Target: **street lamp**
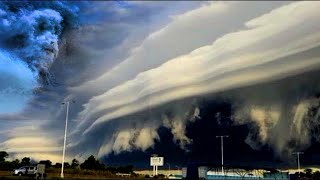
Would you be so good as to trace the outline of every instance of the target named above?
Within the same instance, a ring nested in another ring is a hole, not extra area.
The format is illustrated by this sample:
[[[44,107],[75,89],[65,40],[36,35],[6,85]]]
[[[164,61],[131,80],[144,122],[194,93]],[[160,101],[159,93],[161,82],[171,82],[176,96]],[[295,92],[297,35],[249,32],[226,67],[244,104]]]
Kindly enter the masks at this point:
[[[302,152],[295,152],[292,154],[296,154],[297,156],[298,172],[300,178],[300,154],[305,154]]]
[[[226,137],[230,137],[227,135],[223,135],[221,136],[216,136],[216,138],[220,138],[221,140],[221,160],[222,172],[224,176],[224,160],[223,145],[223,139]]]
[[[169,177],[171,174],[171,167],[169,163],[165,163],[169,166]]]
[[[64,141],[63,148],[62,161],[61,166],[62,164],[61,171],[60,177],[63,178],[64,178],[64,170],[65,154],[66,142],[67,132],[68,118],[69,112],[69,108],[70,102],[74,103],[76,101],[70,100],[72,101],[67,101],[62,103],[62,104],[66,104],[66,111],[65,126]]]

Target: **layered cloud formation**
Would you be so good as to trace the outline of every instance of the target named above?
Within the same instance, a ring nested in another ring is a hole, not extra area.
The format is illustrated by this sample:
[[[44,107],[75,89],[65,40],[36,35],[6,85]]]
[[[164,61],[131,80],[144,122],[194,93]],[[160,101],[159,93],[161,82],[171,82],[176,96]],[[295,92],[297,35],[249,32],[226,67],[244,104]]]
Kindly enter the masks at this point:
[[[92,122],[84,132],[86,134],[105,123],[136,113],[146,111],[159,105],[180,99],[218,92],[282,78],[319,68],[320,59],[318,53],[307,51],[319,46],[320,36],[317,25],[317,7],[314,3],[300,2],[284,6],[273,10],[261,16],[245,22],[243,30],[227,34],[218,38],[211,44],[196,49],[189,53],[170,59],[162,59],[166,62],[157,67],[139,73],[132,79],[119,83],[119,78],[129,78],[123,72],[133,73],[137,69],[143,69],[151,63],[160,61],[152,61],[152,54],[143,46],[134,51],[129,58],[96,80],[89,82],[90,86],[94,84],[112,86],[115,82],[120,85],[108,88],[106,92],[94,97],[84,106],[85,108],[80,114],[81,123],[88,121]],[[266,141],[266,122],[280,117],[280,112],[266,112],[258,108],[252,108],[249,113],[252,119],[257,121],[260,131],[261,141]],[[185,15],[193,14],[198,15],[212,6],[212,11],[216,13],[226,10],[233,3],[213,3]],[[293,121],[297,129],[303,128],[295,121],[300,121],[309,108],[305,105],[298,104]],[[177,22],[175,22],[160,31],[149,36],[149,41],[154,40]],[[186,120],[182,122],[179,135],[183,139]],[[122,141],[125,148],[130,149],[126,144],[132,141],[129,137]],[[173,125],[181,121],[174,118],[169,120]],[[284,150],[286,141],[283,146],[276,146],[279,151]],[[181,21],[182,16],[175,21]],[[298,132],[293,129],[293,134]],[[115,138],[116,144],[120,143]],[[185,108],[185,112],[191,111]],[[158,126],[164,124],[158,122]],[[151,119],[156,118],[151,115]],[[121,131],[118,136],[122,136]],[[180,117],[184,119],[189,117]]]
[[[40,8],[26,9],[22,11],[7,13],[9,9],[3,9],[0,14],[6,17],[7,23],[16,22],[16,27],[9,33],[7,28],[1,31],[8,34],[9,42],[14,42],[9,38],[21,34],[28,36],[25,46],[20,47],[3,41],[3,49],[13,53],[29,66],[26,70],[34,83],[33,72],[39,73],[45,70],[47,74],[52,74],[65,86],[51,87],[48,92],[36,94],[28,107],[20,115],[27,116],[31,119],[46,119],[36,129],[38,133],[48,132],[48,144],[37,143],[43,141],[32,134],[23,140],[40,144],[35,149],[22,147],[19,135],[10,136],[0,147],[19,155],[32,151],[46,152],[57,158],[59,151],[65,107],[56,107],[63,101],[75,99],[77,104],[71,104],[71,127],[68,146],[68,154],[81,158],[93,153],[102,157],[111,153],[119,154],[124,151],[145,150],[151,148],[161,139],[158,131],[161,126],[170,130],[174,141],[179,147],[188,151],[188,146],[192,144],[192,140],[187,134],[187,128],[195,121],[201,121],[201,103],[196,99],[203,98],[214,102],[217,94],[227,98],[234,110],[231,114],[234,126],[248,124],[252,127],[245,142],[255,149],[268,145],[280,156],[294,150],[306,148],[317,135],[319,115],[319,89],[317,78],[311,72],[317,75],[320,67],[319,49],[320,41],[318,8],[320,3],[314,2],[193,2],[187,3],[173,2],[169,9],[166,2],[133,2],[121,3],[97,2],[92,4],[80,3],[56,3],[52,5],[46,3]],[[152,12],[156,9],[161,9],[161,15],[155,16]],[[100,6],[108,4],[113,8],[101,10]],[[42,23],[46,30],[41,33],[37,30]],[[28,84],[27,89],[32,90],[37,86]],[[77,27],[70,25],[78,18]],[[18,27],[27,24],[23,32]],[[23,19],[13,19],[19,15]],[[37,116],[32,116],[33,112],[38,112]],[[46,85],[41,80],[40,85]],[[67,32],[62,30],[70,28]]]

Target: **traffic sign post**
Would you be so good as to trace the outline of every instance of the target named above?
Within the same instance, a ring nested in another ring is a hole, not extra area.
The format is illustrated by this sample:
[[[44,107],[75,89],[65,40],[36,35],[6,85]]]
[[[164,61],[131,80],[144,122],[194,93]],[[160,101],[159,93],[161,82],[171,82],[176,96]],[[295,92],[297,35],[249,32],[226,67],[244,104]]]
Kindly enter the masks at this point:
[[[156,157],[151,157],[150,160],[150,166],[153,166],[153,176],[157,176],[158,174],[158,166],[163,166],[164,164],[164,157],[160,157],[154,156]]]
[[[45,171],[45,164],[38,164],[37,167],[37,173],[40,174],[41,174],[41,180],[43,180],[43,178]]]

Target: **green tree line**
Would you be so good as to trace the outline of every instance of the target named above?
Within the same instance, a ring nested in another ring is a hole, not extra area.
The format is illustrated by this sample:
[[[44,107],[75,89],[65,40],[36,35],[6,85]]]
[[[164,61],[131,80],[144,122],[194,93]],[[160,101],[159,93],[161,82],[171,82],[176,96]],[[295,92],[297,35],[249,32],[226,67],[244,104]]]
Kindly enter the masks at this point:
[[[114,173],[129,173],[127,174],[133,173],[133,167],[132,165],[116,167],[109,167],[105,165],[105,164],[101,162],[92,155],[91,155],[82,163],[80,163],[77,159],[73,159],[71,163],[67,162],[64,163],[64,168],[69,169],[73,169],[94,170],[103,170],[110,171]],[[34,161],[29,157],[25,157],[20,160],[16,159],[12,161],[7,161],[9,155],[8,153],[4,151],[0,151],[0,170],[6,171],[15,169],[24,166],[30,165],[45,164],[47,169],[48,168],[61,168],[62,163],[51,164],[53,163],[49,160],[42,160],[38,162]]]

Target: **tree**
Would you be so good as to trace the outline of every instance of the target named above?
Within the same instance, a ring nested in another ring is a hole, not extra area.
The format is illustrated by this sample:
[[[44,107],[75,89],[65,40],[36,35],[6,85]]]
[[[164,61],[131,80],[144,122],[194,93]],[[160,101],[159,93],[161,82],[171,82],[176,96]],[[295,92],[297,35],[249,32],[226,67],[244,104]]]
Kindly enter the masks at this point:
[[[73,168],[77,168],[79,165],[79,161],[75,159],[73,159],[72,162],[71,167]]]
[[[21,161],[21,163],[23,166],[28,165],[30,165],[30,158],[28,157],[24,157]]]
[[[69,163],[68,162],[64,162],[64,168],[66,168],[66,169],[71,167]]]
[[[1,162],[0,165],[0,169],[5,171],[12,170],[14,168],[11,162],[7,161],[3,161],[5,162]]]
[[[82,169],[96,170],[100,170],[105,169],[105,168],[104,164],[102,164],[97,160],[95,158],[92,154],[89,158],[88,156],[88,159],[83,162],[80,166]]]
[[[0,162],[4,162],[7,157],[9,156],[7,152],[3,151],[0,151]]]
[[[127,166],[122,166],[117,168],[117,172],[121,173],[125,173],[129,174],[133,172],[133,165],[129,165]]]
[[[61,163],[57,163],[52,167],[57,168],[61,168],[62,166],[62,164]]]
[[[317,171],[313,173],[313,179],[316,180],[320,180],[320,172],[318,171]]]
[[[19,159],[17,159],[11,162],[11,163],[13,167],[14,168],[18,168],[20,166],[20,162]]]
[[[304,170],[306,177],[311,177],[312,175],[312,169],[308,169],[310,168]]]
[[[48,168],[52,166],[52,162],[49,160],[42,160],[38,162],[40,163],[38,164],[45,164],[45,167]]]

